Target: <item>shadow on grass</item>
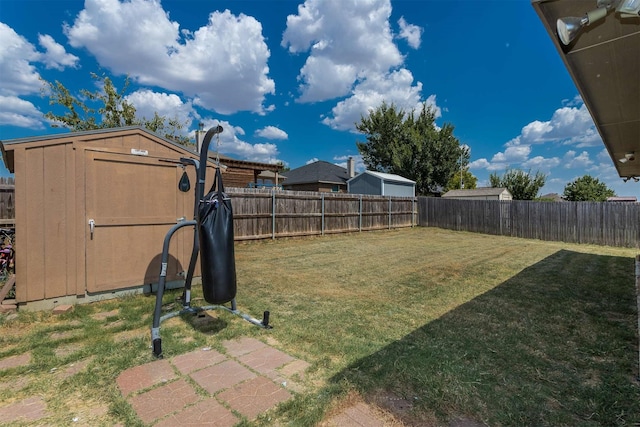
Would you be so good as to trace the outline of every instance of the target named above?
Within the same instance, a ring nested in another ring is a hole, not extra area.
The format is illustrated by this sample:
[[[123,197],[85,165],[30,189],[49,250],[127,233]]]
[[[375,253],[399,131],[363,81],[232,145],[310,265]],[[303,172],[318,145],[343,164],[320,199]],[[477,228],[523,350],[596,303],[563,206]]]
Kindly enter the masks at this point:
[[[459,416],[491,425],[638,425],[640,421],[640,387],[635,379],[638,374],[637,321],[633,258],[595,255],[562,250],[527,268],[504,283],[367,357],[359,360],[332,378],[332,383],[348,383],[367,399],[389,410],[410,425],[427,425],[435,419],[445,424]]]

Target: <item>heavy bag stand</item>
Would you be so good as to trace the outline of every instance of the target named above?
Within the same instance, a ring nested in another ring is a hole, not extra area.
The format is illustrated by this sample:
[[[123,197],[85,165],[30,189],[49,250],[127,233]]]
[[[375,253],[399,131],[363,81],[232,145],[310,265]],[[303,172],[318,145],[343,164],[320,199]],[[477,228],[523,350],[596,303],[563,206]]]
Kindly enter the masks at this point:
[[[198,307],[191,307],[191,285],[200,248],[198,229],[200,221],[199,214],[199,206],[203,199],[209,146],[212,137],[222,132],[223,128],[218,126],[208,130],[204,138],[200,153],[200,161],[190,158],[180,158],[180,163],[184,165],[193,165],[196,170],[197,183],[195,189],[194,220],[183,221],[173,226],[166,235],[164,240],[160,271],[151,335],[154,357],[162,358],[162,346],[160,334],[160,322],[184,314],[197,314],[204,311],[218,309],[227,311],[242,318],[255,325],[270,330],[268,310],[264,312],[262,321],[254,318],[237,310],[235,297],[230,301],[231,308],[221,304]],[[172,237],[177,230],[188,226],[194,226],[194,237],[192,253],[188,270],[186,275],[182,300],[182,308],[161,316],[163,295],[165,289],[170,243]],[[203,287],[207,285],[203,282]]]

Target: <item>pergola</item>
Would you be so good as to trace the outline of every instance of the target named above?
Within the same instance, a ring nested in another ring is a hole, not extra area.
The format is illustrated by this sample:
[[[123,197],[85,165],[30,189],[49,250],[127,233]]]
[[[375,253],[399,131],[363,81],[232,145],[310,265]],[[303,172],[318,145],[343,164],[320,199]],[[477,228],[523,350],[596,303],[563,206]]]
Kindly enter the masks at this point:
[[[621,178],[639,180],[640,176],[640,16],[623,16],[616,8],[622,3],[635,7],[640,0],[532,0],[532,5],[545,27],[564,63],[595,123],[596,127]],[[563,26],[574,29],[578,25],[575,38],[566,45],[558,35],[557,21],[569,17],[577,17]],[[582,27],[578,24],[582,19]]]

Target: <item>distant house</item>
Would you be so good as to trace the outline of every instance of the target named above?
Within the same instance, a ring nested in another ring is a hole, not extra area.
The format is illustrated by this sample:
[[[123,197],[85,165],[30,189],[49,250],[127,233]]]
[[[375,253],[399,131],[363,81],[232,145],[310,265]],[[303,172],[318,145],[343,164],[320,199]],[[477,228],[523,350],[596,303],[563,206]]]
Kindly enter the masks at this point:
[[[559,194],[557,193],[548,193],[548,194],[541,195],[539,199],[544,201],[563,202],[566,200]]]
[[[619,196],[617,197],[608,197],[606,201],[609,202],[637,202],[637,198],[634,196]]]
[[[413,181],[398,175],[384,173],[367,170],[348,180],[347,183],[347,189],[349,193],[357,194],[390,196],[405,197],[415,197],[415,181]]]
[[[342,193],[347,192],[347,182],[349,175],[347,169],[325,161],[317,161],[289,171],[284,174],[287,177],[282,187],[286,190],[299,191],[326,192],[337,192]]]
[[[441,196],[444,198],[474,200],[505,200],[509,201],[512,200],[512,194],[505,188],[481,187],[474,189],[469,189],[451,190]]]

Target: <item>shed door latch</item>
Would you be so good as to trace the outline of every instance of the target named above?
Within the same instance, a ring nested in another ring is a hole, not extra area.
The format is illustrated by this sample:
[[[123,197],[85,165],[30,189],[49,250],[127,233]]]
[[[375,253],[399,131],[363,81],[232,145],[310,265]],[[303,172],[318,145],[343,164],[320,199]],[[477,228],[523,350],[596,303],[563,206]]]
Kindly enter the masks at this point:
[[[89,219],[88,224],[90,228],[90,237],[92,241],[93,239],[93,238],[95,227],[95,220],[93,219]]]

